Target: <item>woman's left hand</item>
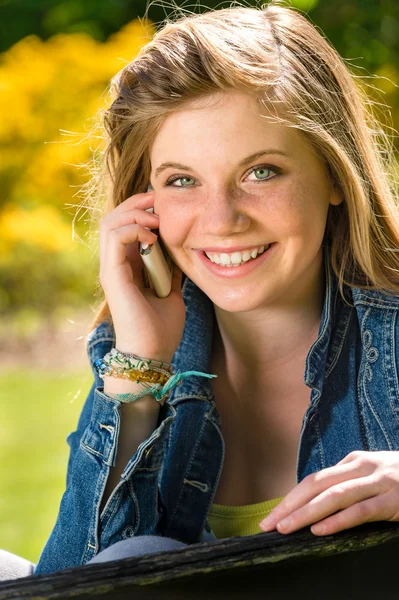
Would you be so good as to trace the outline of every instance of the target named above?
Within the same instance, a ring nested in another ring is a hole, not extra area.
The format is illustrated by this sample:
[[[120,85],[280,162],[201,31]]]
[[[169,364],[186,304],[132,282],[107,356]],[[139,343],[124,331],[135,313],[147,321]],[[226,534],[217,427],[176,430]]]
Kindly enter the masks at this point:
[[[336,465],[311,474],[306,477],[289,492],[281,502],[260,525],[262,531],[271,531],[276,529],[283,534],[291,533],[304,527],[311,525],[311,532],[316,535],[328,535],[372,521],[399,521],[399,451],[353,451]]]

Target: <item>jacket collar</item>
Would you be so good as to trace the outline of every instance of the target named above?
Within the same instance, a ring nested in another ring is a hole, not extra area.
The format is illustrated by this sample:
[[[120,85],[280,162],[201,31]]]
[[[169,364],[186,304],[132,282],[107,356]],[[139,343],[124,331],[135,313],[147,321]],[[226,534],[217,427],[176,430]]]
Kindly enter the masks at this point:
[[[337,280],[330,263],[329,254],[325,248],[324,255],[325,283],[325,295],[318,336],[316,340],[311,347],[308,353],[305,366],[304,381],[308,387],[316,389],[319,397],[320,396],[326,370],[328,353],[337,305],[340,301]]]
[[[174,370],[178,369],[182,372],[193,370],[210,373],[212,351],[213,329],[215,325],[215,315],[212,301],[186,276],[182,289],[182,294],[186,308],[186,318],[184,330],[181,342],[173,357],[172,363]],[[195,397],[206,400],[211,400],[213,393],[211,380],[198,376],[192,376],[185,379],[173,390],[169,402],[173,404],[188,397]]]
[[[338,358],[339,353],[342,347],[342,337],[341,333],[346,332],[351,312],[351,307],[345,305],[339,293],[337,280],[330,263],[329,253],[327,248],[324,252],[325,284],[325,295],[318,337],[310,349],[307,357],[304,376],[304,381],[306,385],[317,390],[320,395],[325,375],[332,369]],[[212,302],[187,276],[182,287],[182,293],[186,307],[186,321],[182,340],[174,356],[172,363],[174,368],[182,371],[193,370],[210,373],[213,332],[216,323],[216,319]],[[213,397],[211,380],[196,375],[183,380],[181,384],[175,388],[170,400],[172,404],[190,396],[194,396],[209,400]],[[331,344],[333,330],[337,330],[337,335],[333,335],[334,340]]]

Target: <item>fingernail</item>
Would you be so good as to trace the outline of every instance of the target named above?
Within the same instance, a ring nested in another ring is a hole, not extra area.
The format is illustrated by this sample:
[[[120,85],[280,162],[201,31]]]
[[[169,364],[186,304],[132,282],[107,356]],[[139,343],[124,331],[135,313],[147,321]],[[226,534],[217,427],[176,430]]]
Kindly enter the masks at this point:
[[[326,529],[325,525],[321,524],[314,524],[316,525],[312,525],[311,528],[312,533],[319,534],[323,533]]]
[[[259,523],[259,526],[265,531],[271,530],[275,528],[274,521],[274,520],[269,514],[269,516]]]
[[[288,529],[292,524],[293,519],[291,518],[293,517],[289,516],[284,519],[278,522],[277,526],[281,528],[282,529]]]
[[[147,249],[149,246],[149,244],[141,244],[142,249]]]

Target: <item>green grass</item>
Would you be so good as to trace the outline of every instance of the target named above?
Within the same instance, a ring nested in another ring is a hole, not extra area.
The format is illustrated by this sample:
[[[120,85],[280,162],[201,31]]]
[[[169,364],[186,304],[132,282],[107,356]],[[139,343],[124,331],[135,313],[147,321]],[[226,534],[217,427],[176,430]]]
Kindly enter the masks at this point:
[[[75,429],[81,409],[92,384],[92,375],[88,366],[85,371],[52,373],[22,369],[0,374],[0,405],[1,409],[0,430],[0,548],[24,557],[36,563],[55,523],[65,484],[69,447],[66,441],[67,435]]]

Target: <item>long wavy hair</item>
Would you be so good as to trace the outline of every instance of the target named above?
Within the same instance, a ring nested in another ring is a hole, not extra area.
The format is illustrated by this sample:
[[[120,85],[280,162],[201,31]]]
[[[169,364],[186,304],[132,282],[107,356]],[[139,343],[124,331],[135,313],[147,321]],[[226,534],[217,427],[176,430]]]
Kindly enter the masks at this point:
[[[110,86],[113,101],[102,120],[106,142],[101,161],[95,168],[91,182],[91,199],[103,198],[101,216],[111,211],[131,195],[145,191],[150,174],[149,149],[166,116],[189,101],[214,93],[237,89],[252,95],[262,107],[274,112],[277,121],[300,130],[324,161],[334,184],[342,193],[344,200],[340,205],[330,207],[324,241],[330,251],[332,267],[338,278],[340,290],[344,297],[344,285],[380,290],[393,294],[399,293],[399,208],[393,142],[375,115],[375,110],[358,76],[354,75],[341,57],[314,25],[298,11],[273,0],[269,5],[256,8],[238,6],[191,15],[181,15],[163,25],[141,50],[136,58],[115,75]],[[101,297],[90,330],[106,319],[112,320],[106,300]]]

